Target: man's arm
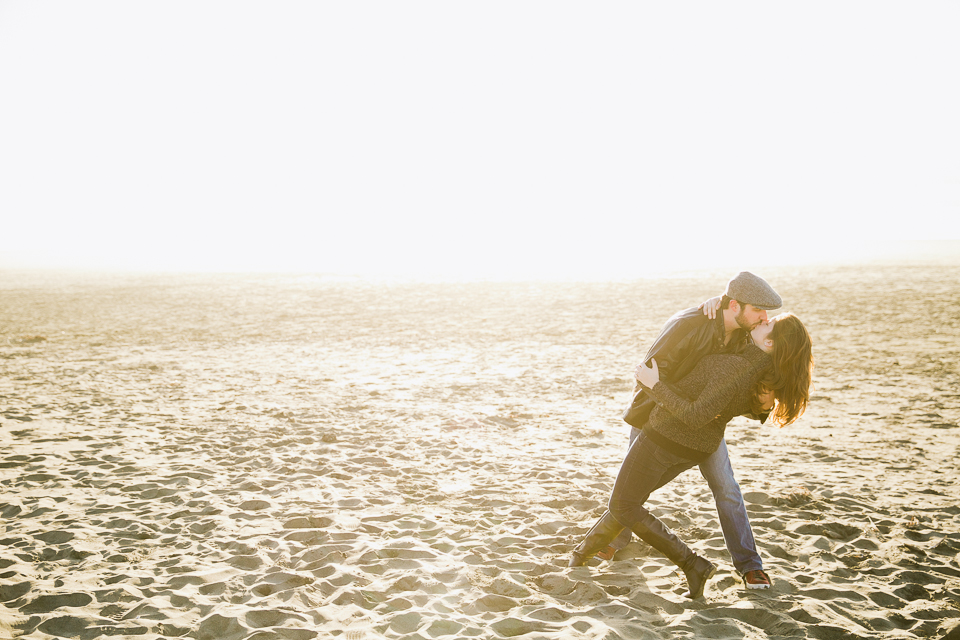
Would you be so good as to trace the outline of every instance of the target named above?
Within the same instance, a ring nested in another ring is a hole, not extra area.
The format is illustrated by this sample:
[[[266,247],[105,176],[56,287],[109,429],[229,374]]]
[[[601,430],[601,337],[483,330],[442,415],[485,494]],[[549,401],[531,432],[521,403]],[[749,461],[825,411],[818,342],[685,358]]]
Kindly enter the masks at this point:
[[[761,424],[765,424],[766,420],[769,416],[770,411],[765,411],[758,414],[752,413],[741,414],[746,418],[752,420],[758,420]]]
[[[761,424],[765,424],[766,420],[772,410],[775,400],[774,393],[772,390],[766,392],[760,396],[761,406],[761,411],[758,413],[749,413],[741,414],[746,418],[759,421]]]
[[[707,355],[708,351],[703,350],[703,344],[698,335],[710,321],[701,314],[698,309],[688,309],[672,317],[664,327],[642,361],[648,365],[652,359],[656,359],[659,369],[661,379],[673,382],[691,369],[702,356]]]
[[[699,359],[711,351],[709,335],[715,331],[713,321],[708,320],[696,307],[679,312],[668,320],[644,358],[644,362],[648,362],[655,357],[660,366],[663,379],[669,382],[674,382],[690,371]],[[649,414],[655,404],[653,397],[648,394],[646,388],[639,384],[635,388],[633,397],[623,416],[624,421],[636,428],[643,428]]]

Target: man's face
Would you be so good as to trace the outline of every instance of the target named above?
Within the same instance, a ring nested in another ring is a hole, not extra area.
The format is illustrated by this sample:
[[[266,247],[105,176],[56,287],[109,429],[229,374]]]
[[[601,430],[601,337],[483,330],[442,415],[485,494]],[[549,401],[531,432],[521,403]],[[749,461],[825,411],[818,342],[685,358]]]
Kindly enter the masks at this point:
[[[754,329],[762,323],[767,321],[767,314],[766,310],[758,309],[752,305],[748,304],[740,304],[740,311],[735,317],[738,326],[748,332]]]

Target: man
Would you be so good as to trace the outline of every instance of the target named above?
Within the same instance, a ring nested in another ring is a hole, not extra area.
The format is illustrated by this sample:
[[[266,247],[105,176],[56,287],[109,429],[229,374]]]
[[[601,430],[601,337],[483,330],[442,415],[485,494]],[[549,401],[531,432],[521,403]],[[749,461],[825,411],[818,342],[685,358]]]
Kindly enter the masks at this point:
[[[655,358],[659,369],[660,379],[669,384],[683,378],[703,356],[715,353],[733,353],[749,343],[749,332],[767,319],[767,311],[781,308],[781,298],[765,280],[749,272],[742,272],[729,281],[720,303],[721,312],[711,319],[702,306],[681,311],[668,320],[644,358],[646,364]],[[762,565],[739,486],[734,476],[724,439],[716,452],[698,466],[714,496],[723,535],[735,568],[741,574],[746,589],[770,589],[771,583]],[[640,434],[655,403],[643,386],[638,384],[632,402],[622,418],[631,425],[630,444]],[[630,541],[630,530],[626,528],[619,538],[598,556],[609,560]],[[763,416],[754,416],[762,422],[767,418]]]

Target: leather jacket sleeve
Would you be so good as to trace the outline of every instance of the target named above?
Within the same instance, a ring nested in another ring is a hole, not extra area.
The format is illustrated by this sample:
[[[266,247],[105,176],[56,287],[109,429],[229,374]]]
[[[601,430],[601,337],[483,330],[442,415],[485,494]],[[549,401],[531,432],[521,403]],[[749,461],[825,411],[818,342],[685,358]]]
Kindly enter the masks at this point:
[[[699,342],[696,327],[690,322],[678,317],[674,316],[645,355],[644,362],[649,366],[652,359],[656,359],[661,380],[672,382],[681,377],[676,375],[677,369],[687,369],[683,365],[697,349]]]
[[[648,364],[652,358],[656,358],[661,380],[670,383],[679,380],[692,370],[701,357],[714,351],[716,332],[714,322],[705,317],[699,309],[694,308],[678,313],[669,320],[647,353],[644,361]]]
[[[717,339],[717,331],[714,322],[705,317],[700,309],[692,308],[678,313],[669,319],[643,359],[647,363],[656,358],[661,380],[669,383],[679,380],[692,370],[700,358],[714,351]],[[623,415],[623,419],[634,427],[642,428],[655,403],[645,388],[638,384],[630,405]]]

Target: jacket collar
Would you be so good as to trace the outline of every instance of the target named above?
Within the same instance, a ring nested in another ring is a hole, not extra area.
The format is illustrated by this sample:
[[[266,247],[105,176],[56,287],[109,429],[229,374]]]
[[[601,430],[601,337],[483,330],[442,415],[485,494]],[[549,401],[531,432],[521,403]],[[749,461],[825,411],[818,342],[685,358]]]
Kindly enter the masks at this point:
[[[737,352],[747,345],[752,343],[747,332],[739,328],[734,331],[731,337],[730,343],[724,346],[724,340],[726,334],[722,312],[716,314],[714,321],[715,341],[715,348],[716,352]]]

